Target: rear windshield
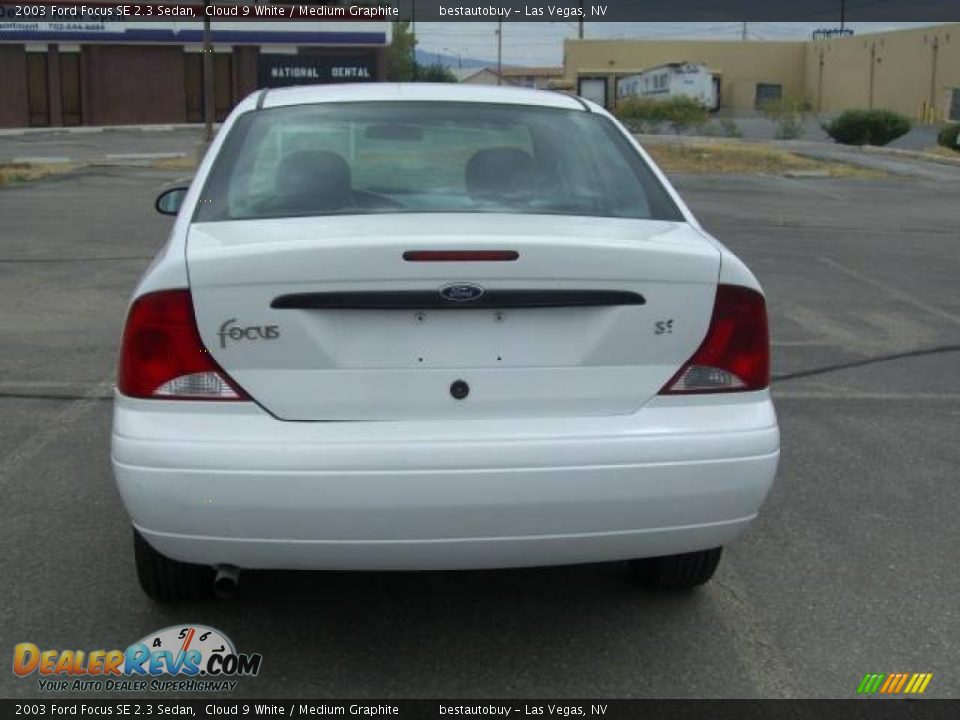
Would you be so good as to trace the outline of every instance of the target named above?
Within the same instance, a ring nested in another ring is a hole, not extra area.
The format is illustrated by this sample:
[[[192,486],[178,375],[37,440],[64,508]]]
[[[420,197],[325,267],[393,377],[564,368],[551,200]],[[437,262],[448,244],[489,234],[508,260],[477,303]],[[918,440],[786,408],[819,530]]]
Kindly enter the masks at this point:
[[[679,210],[638,153],[606,117],[583,111],[516,105],[427,102],[361,102],[290,106],[249,112],[238,119],[220,151],[195,213],[196,222],[304,216],[380,213],[520,213],[576,215],[667,220],[682,220]]]

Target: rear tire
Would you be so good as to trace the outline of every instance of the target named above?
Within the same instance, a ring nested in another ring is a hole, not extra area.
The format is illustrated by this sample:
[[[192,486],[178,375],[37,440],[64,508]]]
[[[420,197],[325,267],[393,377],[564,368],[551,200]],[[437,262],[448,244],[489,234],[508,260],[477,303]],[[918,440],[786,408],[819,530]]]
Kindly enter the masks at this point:
[[[689,590],[708,582],[714,574],[721,556],[722,548],[718,547],[709,550],[666,556],[640,559],[631,561],[631,571],[635,578],[643,585],[650,588],[668,590]]]
[[[154,548],[134,529],[134,551],[137,574],[141,587],[147,596],[159,602],[193,601],[206,599],[213,593],[214,572],[212,567],[176,561],[163,555]]]

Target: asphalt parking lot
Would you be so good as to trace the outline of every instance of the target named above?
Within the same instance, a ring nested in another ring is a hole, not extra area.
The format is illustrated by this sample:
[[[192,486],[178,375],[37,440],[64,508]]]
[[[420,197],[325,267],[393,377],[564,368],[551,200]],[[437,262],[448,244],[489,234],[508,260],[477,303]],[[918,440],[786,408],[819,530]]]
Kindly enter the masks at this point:
[[[647,593],[632,587],[619,564],[497,572],[404,574],[246,573],[239,600],[172,607],[155,606],[140,592],[134,573],[129,525],[109,472],[109,394],[127,296],[171,223],[151,210],[154,194],[178,174],[141,168],[100,168],[0,190],[0,493],[0,652],[26,640],[48,648],[115,648],[174,623],[204,623],[224,630],[242,651],[264,654],[261,675],[241,682],[238,697],[851,697],[866,672],[933,672],[927,697],[960,697],[956,658],[960,649],[960,441],[960,231],[956,200],[960,184],[901,177],[877,181],[730,176],[676,177],[676,183],[703,223],[749,263],[767,290],[774,343],[775,391],[783,436],[783,456],[777,483],[757,524],[727,552],[714,582],[692,595]],[[2,672],[0,697],[37,696],[37,683]]]

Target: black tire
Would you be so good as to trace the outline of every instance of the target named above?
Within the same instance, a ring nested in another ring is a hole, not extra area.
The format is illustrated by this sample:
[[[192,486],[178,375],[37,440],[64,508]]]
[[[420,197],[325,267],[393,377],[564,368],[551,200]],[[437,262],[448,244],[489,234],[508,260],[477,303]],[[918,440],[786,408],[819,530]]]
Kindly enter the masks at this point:
[[[631,561],[631,570],[637,580],[646,587],[667,590],[689,590],[706,583],[712,578],[718,565],[722,551],[721,546],[713,549],[682,554],[640,559]]]
[[[134,551],[137,574],[141,587],[147,596],[159,602],[195,601],[208,598],[213,591],[214,572],[212,567],[176,561],[163,555],[154,548],[134,529]]]

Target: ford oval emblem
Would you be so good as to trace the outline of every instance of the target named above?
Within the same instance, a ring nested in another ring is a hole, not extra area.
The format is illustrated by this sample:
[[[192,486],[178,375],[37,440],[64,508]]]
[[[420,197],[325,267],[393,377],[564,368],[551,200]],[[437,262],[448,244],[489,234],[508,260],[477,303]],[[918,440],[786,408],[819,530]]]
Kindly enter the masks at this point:
[[[440,296],[449,301],[463,303],[475,301],[481,298],[485,293],[484,288],[474,284],[466,283],[454,283],[442,287],[439,291]]]

